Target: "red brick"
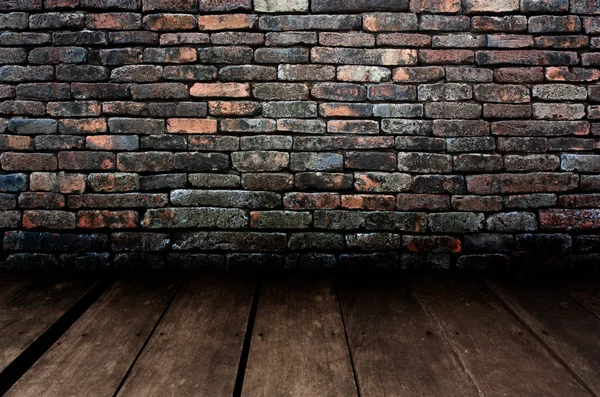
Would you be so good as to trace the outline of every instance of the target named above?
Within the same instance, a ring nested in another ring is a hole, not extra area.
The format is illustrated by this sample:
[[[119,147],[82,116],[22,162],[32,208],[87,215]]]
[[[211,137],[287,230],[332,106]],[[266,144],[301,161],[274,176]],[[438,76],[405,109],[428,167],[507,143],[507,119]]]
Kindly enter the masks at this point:
[[[223,30],[250,29],[254,27],[258,20],[257,15],[245,14],[226,14],[222,15],[202,15],[198,17],[198,26],[200,30],[210,31]]]
[[[217,120],[213,119],[203,119],[181,118],[172,118],[167,120],[167,131],[170,133],[201,134],[209,134],[217,132]]]
[[[134,228],[138,228],[138,213],[135,211],[119,211],[97,210],[93,210],[89,211],[79,211],[77,215],[77,227],[84,229],[93,229],[106,228],[113,229]]]
[[[196,97],[230,97],[234,98],[241,97],[250,97],[250,85],[246,83],[195,83],[190,89],[190,95]]]

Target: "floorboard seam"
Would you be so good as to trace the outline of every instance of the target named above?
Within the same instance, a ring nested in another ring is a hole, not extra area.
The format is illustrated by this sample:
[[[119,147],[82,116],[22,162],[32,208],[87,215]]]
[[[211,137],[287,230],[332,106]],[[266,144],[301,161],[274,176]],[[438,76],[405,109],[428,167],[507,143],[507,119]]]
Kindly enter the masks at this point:
[[[485,279],[480,279],[481,283],[492,292],[492,293],[499,301],[506,311],[512,315],[548,352],[564,369],[568,373],[591,395],[595,397],[599,397],[586,383],[583,379],[582,380],[561,357],[550,347],[528,323],[518,315],[506,301],[502,298],[501,294],[497,291],[497,287],[492,283]]]
[[[331,282],[333,286],[336,297],[341,318],[343,327],[344,335],[349,355],[351,367],[353,374],[356,389],[358,397],[361,397],[360,387],[355,366],[353,354],[350,345],[346,324],[345,318],[343,313],[343,309],[340,296],[337,280],[332,278]]]
[[[141,355],[144,350],[168,311],[181,290],[185,282],[180,282],[176,290],[163,311],[136,355],[130,366],[115,391],[113,397],[117,396],[130,375],[133,369]]]
[[[425,314],[428,315],[437,326],[440,332],[440,336],[450,351],[454,356],[463,372],[468,379],[479,396],[484,397],[484,393],[480,389],[473,376],[463,361],[454,344],[450,342],[445,329],[435,315],[429,308],[424,301],[418,288],[413,282],[407,282],[407,286],[415,296]]]
[[[53,324],[33,342],[11,363],[0,373],[0,396],[4,395],[64,334],[106,291],[115,280],[112,278],[103,278],[96,283],[82,296]]]
[[[262,281],[257,279],[255,286],[250,309],[245,336],[237,372],[236,377],[233,394],[233,397],[240,397],[242,393],[244,379],[247,366],[248,360],[256,317],[259,297]]]

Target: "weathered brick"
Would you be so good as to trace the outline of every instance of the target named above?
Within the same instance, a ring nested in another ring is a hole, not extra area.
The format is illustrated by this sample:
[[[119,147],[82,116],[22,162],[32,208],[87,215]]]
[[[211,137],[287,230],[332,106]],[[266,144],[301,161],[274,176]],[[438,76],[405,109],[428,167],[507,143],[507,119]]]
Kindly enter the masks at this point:
[[[574,52],[560,51],[532,50],[511,50],[509,51],[478,51],[475,55],[475,60],[478,65],[501,65],[505,64],[554,66],[559,65],[574,65],[578,63],[578,54]]]
[[[585,209],[581,210],[567,209],[544,209],[539,211],[539,218],[540,228],[544,230],[555,230],[576,231],[595,230],[600,228],[600,210],[596,209]]]
[[[250,211],[250,227],[259,229],[263,228],[272,229],[306,229],[310,227],[312,223],[312,216],[310,212],[286,211]]]
[[[571,173],[561,173],[541,172],[539,173],[515,174],[492,174],[472,175],[466,176],[467,185],[467,189],[470,193],[479,194],[520,193],[538,193],[567,191],[576,188],[578,183],[578,175]]]
[[[145,30],[160,31],[170,31],[193,30],[197,27],[197,21],[195,16],[187,14],[151,14],[143,17],[143,25]]]
[[[54,229],[76,229],[76,218],[74,213],[64,211],[52,210],[28,210],[23,212],[22,225],[25,229],[41,228]]]
[[[194,206],[217,207],[247,208],[256,209],[264,208],[267,209],[281,208],[281,196],[273,192],[259,192],[236,190],[173,190],[170,195],[171,203],[178,206]]]
[[[363,49],[351,48],[329,47],[313,47],[311,51],[311,62],[318,63],[350,64],[353,65],[381,65],[385,66],[398,65],[413,65],[417,63],[417,53],[415,50],[403,49]]]
[[[138,153],[119,153],[117,156],[117,168],[119,171],[132,172],[154,172],[171,171],[173,168],[173,160],[174,156],[173,153],[165,152],[140,152]]]
[[[122,30],[134,30],[142,28],[142,17],[140,14],[132,13],[120,13],[117,12],[113,13],[89,14],[86,15],[86,28],[91,29]]]
[[[377,45],[403,46],[406,47],[426,47],[430,45],[431,41],[431,37],[425,34],[403,33],[385,33],[377,35]]]
[[[470,23],[470,19],[468,16],[464,16],[428,15],[422,15],[420,19],[419,30],[440,31],[465,31],[469,29]]]
[[[134,211],[119,211],[97,210],[90,211],[79,211],[77,214],[77,227],[84,229],[97,229],[106,228],[113,229],[136,228],[138,223],[138,213]]]
[[[280,171],[286,169],[289,163],[289,154],[284,152],[264,151],[249,151],[247,152],[234,152],[231,156],[233,167],[239,171],[246,172],[275,171]]]
[[[333,210],[318,210],[314,212],[314,227],[320,229],[345,230],[354,230],[358,229],[369,230],[392,230],[412,232],[423,232],[426,228],[426,217],[424,213],[410,212],[376,211],[355,211]]]
[[[474,52],[471,50],[419,50],[418,55],[420,64],[428,65],[463,64],[472,64],[474,61]]]
[[[259,18],[255,15],[249,14],[225,14],[221,15],[202,15],[198,17],[198,26],[200,30],[210,31],[219,30],[252,29],[256,24]]]
[[[266,173],[244,173],[241,180],[241,184],[243,188],[248,190],[269,191],[283,191],[292,190],[294,183],[294,179],[292,174],[282,173]]]

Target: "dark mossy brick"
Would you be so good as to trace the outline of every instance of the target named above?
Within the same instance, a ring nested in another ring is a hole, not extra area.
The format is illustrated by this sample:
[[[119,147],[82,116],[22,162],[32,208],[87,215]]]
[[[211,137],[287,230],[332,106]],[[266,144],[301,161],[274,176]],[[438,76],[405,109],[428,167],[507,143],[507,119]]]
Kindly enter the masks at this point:
[[[348,169],[368,170],[379,171],[392,171],[396,170],[397,160],[395,153],[375,152],[346,152],[344,155],[344,167]]]
[[[555,206],[557,203],[557,198],[555,194],[545,193],[535,193],[533,194],[525,194],[506,196],[504,198],[504,204],[506,208],[525,209],[542,208]]]
[[[174,135],[150,135],[141,137],[140,142],[140,146],[142,149],[161,150],[184,150],[188,148],[188,144],[186,136]]]
[[[50,12],[48,13],[34,14],[29,17],[29,27],[32,29],[82,29],[84,26],[85,15],[81,13],[57,12]]]
[[[221,172],[229,170],[229,156],[221,153],[208,153],[189,152],[185,153],[175,153],[173,159],[174,169],[197,172],[215,171],[219,171]]]
[[[567,191],[573,189],[577,186],[579,178],[576,174],[564,172],[560,173],[546,172],[515,174],[510,173],[494,174],[470,175],[466,177],[468,192],[476,194],[519,193],[543,193]]]
[[[336,256],[332,254],[320,253],[300,253],[296,254],[292,253],[286,255],[284,259],[285,259],[284,267],[290,269],[326,269],[335,267],[337,264]]]
[[[19,228],[21,225],[21,212],[14,210],[9,210],[5,211],[0,211],[0,229],[9,228]]]
[[[163,70],[161,66],[147,65],[128,65],[114,68],[109,76],[112,82],[136,82],[140,83],[145,82],[154,82],[162,79],[162,72]]]
[[[240,271],[270,269],[274,269],[283,268],[283,255],[259,253],[235,253],[227,255],[227,269],[238,271]]]
[[[54,76],[54,67],[45,65],[39,66],[29,66],[11,65],[8,65],[0,67],[0,81],[5,82],[39,81],[48,80],[52,80]]]
[[[163,11],[186,12],[195,12],[197,9],[198,0],[177,0],[173,1],[157,0],[145,0],[143,3],[142,11],[146,12],[151,11]]]
[[[299,83],[258,83],[253,85],[253,94],[255,98],[262,100],[303,100],[308,99],[309,93],[309,89],[308,85]]]
[[[255,62],[260,63],[274,64],[285,63],[307,63],[309,60],[309,52],[307,48],[295,47],[290,47],[288,48],[260,48],[255,51],[254,56]]]
[[[91,253],[75,254],[63,254],[59,256],[60,265],[62,269],[69,271],[93,271],[98,270],[98,271],[110,269],[112,265],[110,258],[110,253],[106,252],[102,253],[96,252]]]
[[[198,173],[194,174],[189,174],[189,183],[195,187],[206,188],[234,188],[240,186],[240,176],[231,174]]]
[[[267,31],[292,31],[315,30],[357,30],[361,28],[362,23],[362,19],[360,15],[279,15],[275,16],[262,16],[259,21],[259,29]]]
[[[303,44],[317,44],[318,40],[317,33],[315,32],[270,32],[265,35],[266,41],[266,46],[289,46]]]
[[[105,81],[109,79],[109,69],[103,66],[91,65],[58,65],[56,68],[56,77],[58,81],[82,82]]]
[[[17,48],[0,48],[0,64],[17,64],[24,63],[27,59],[27,52],[25,49]],[[30,63],[45,63],[43,62],[33,62],[37,59],[30,59]]]
[[[242,133],[263,133],[274,132],[276,129],[276,121],[269,119],[222,119],[220,123],[220,127],[221,131],[225,132]]]
[[[558,156],[547,154],[533,154],[529,155],[504,155],[504,169],[507,171],[552,171],[557,170],[560,164],[560,160]]]
[[[293,171],[342,171],[344,164],[344,158],[341,154],[333,153],[320,153],[302,152],[300,153],[292,153],[291,156],[290,169]]]
[[[509,212],[493,214],[488,217],[486,221],[486,226],[487,230],[498,232],[505,232],[536,231],[538,226],[537,222],[537,218],[534,213],[526,212],[518,212]]]
[[[317,98],[338,101],[364,101],[367,97],[367,91],[365,87],[361,85],[349,83],[318,83],[313,86],[311,92],[312,95]]]
[[[211,254],[183,253],[169,253],[167,257],[167,269],[174,271],[192,271],[202,269],[222,270],[226,268],[226,259],[225,255]]]
[[[344,239],[342,234],[317,232],[304,232],[300,233],[291,233],[288,240],[288,248],[292,250],[338,250],[344,248]]]
[[[434,213],[429,215],[428,225],[430,230],[433,232],[448,233],[476,233],[483,230],[485,215],[480,213],[458,212],[448,212],[446,213]]]
[[[65,198],[62,194],[47,192],[25,192],[20,194],[18,200],[20,208],[35,209],[35,208],[48,209],[59,209],[65,207]]]
[[[443,137],[464,137],[485,136],[489,135],[490,125],[487,121],[475,120],[433,120],[433,135]]]
[[[242,175],[241,184],[242,187],[247,190],[264,191],[283,191],[292,190],[294,186],[294,178],[292,174],[284,173],[246,173]]]
[[[465,181],[463,176],[455,175],[420,175],[413,177],[411,191],[415,193],[431,193],[440,194],[444,193],[455,194],[464,194],[466,191]]]
[[[121,31],[119,32],[108,32],[108,39],[111,44],[121,44],[125,45],[129,44],[150,45],[158,45],[159,41],[159,35],[156,33],[148,31]]]
[[[600,155],[574,154],[561,154],[561,170],[567,171],[592,172],[600,172]]]
[[[26,29],[28,25],[28,14],[24,12],[11,12],[13,13],[0,14],[0,29],[4,30],[21,29]]]
[[[47,111],[50,116],[57,117],[84,117],[99,116],[101,112],[101,106],[99,102],[93,101],[76,101],[72,102],[51,102],[47,104]]]
[[[184,99],[188,97],[188,89],[186,85],[182,83],[153,83],[151,84],[137,84],[130,87],[131,94],[134,100],[157,99]]]
[[[6,32],[0,34],[0,45],[7,46],[11,45],[15,46],[24,45],[38,45],[47,44],[51,42],[51,35],[47,33],[18,32],[10,32],[6,31]],[[20,53],[24,56],[26,54]]]
[[[56,270],[60,267],[58,261],[55,255],[40,253],[16,253],[8,256],[2,263],[3,270],[23,271],[40,270]]]
[[[237,151],[240,147],[240,138],[236,137],[228,136],[204,135],[193,135],[188,138],[188,149],[198,151]]]
[[[19,84],[16,89],[17,98],[23,100],[38,100],[42,101],[61,100],[71,99],[70,85],[67,83],[27,83],[25,84]]]
[[[241,10],[252,10],[252,4],[251,0],[199,0],[199,10],[206,12],[206,11],[213,12],[234,11]]]
[[[148,111],[150,116],[160,118],[167,118],[180,117],[184,118],[193,117],[205,117],[207,114],[207,104],[202,102],[188,102],[181,101],[177,102],[166,102],[148,103]]]
[[[277,80],[277,69],[271,66],[251,65],[235,65],[231,66],[225,66],[219,70],[219,79],[222,81],[268,81]]]
[[[38,117],[45,115],[46,106],[43,102],[33,101],[5,100],[7,101],[0,102],[0,114],[13,115]]]
[[[454,170],[461,172],[489,172],[502,170],[503,166],[502,156],[497,154],[461,154],[454,157]]]
[[[371,13],[363,15],[363,30],[370,32],[380,32],[413,31],[418,29],[418,18],[416,14],[408,13],[387,13],[382,12],[378,13]]]
[[[199,81],[206,81],[215,80],[217,75],[217,68],[213,66],[203,65],[179,65],[175,66],[164,66],[163,76],[165,80]]]
[[[387,117],[410,118],[418,118],[423,116],[423,104],[377,104],[373,106],[373,117]]]
[[[233,46],[229,47],[225,46],[216,46],[212,47],[205,47],[197,49],[197,57],[198,63],[219,64],[251,64],[254,56],[254,51],[251,47],[239,46]]]
[[[340,195],[336,193],[304,193],[297,192],[293,193],[288,193],[284,195],[284,207],[293,210],[299,210],[306,209],[304,210],[317,209],[336,209],[340,207]]]
[[[151,270],[161,270],[166,268],[167,262],[162,254],[154,253],[147,253],[134,252],[130,253],[119,253],[114,256],[113,267],[118,270],[133,269],[146,271]]]
[[[106,83],[73,83],[71,86],[71,90],[72,96],[76,99],[129,99],[130,95],[128,86],[124,84]]]
[[[569,252],[573,245],[571,236],[567,234],[560,234],[522,234],[516,236],[516,249],[520,251],[527,251],[549,253],[562,253]]]
[[[140,152],[138,153],[119,153],[117,156],[117,167],[120,171],[135,172],[156,172],[171,171],[173,168],[173,153],[167,152]]]
[[[423,213],[413,212],[375,211],[355,211],[333,210],[317,210],[314,214],[314,224],[315,228],[323,229],[342,230],[354,230],[358,229],[369,230],[388,230],[414,232],[423,232],[426,230],[427,218],[427,214]]]
[[[0,210],[3,211],[12,210],[16,209],[17,205],[17,194],[0,193]]]
[[[504,65],[508,64],[521,65],[544,66],[571,65],[575,65],[579,62],[579,58],[577,52],[567,51],[529,50],[520,50],[500,51],[495,50],[491,51],[477,51],[475,55],[476,64],[481,65]]]
[[[310,212],[286,211],[250,211],[250,227],[260,229],[308,229],[312,223],[312,216]]]
[[[140,176],[139,179],[139,189],[142,191],[157,191],[171,189],[184,188],[187,184],[187,174],[160,174],[156,175]]]
[[[336,0],[312,0],[311,10],[316,13],[351,13],[358,12],[381,11],[404,11],[408,10],[409,4],[408,0],[361,0],[349,2],[350,1]]]
[[[241,150],[288,150],[292,148],[292,137],[288,136],[256,135],[258,136],[254,136],[242,137],[240,140],[240,146]]]
[[[63,150],[80,149],[84,149],[86,145],[85,137],[74,136],[56,135],[44,135],[42,136],[35,136],[35,148],[38,150]]]
[[[238,32],[219,32],[211,35],[210,38],[210,43],[218,45],[263,45],[265,41],[264,34],[260,33]]]
[[[600,236],[596,235],[580,235],[573,238],[573,247],[575,251],[582,252],[600,252]]]
[[[323,151],[346,150],[381,149],[393,148],[394,144],[393,137],[358,136],[328,136],[324,137],[294,137],[294,151]]]
[[[57,131],[57,121],[53,119],[32,119],[17,117],[9,120],[7,124],[7,129],[10,133],[20,135],[38,135],[55,134]]]
[[[111,234],[111,246],[113,251],[139,251],[143,252],[162,251],[167,250],[170,244],[170,239],[168,234],[162,233],[132,232],[120,232]]]
[[[232,163],[234,168],[239,171],[244,172],[278,171],[280,171],[288,168],[289,162],[289,154],[285,152],[267,151],[248,151],[244,152],[235,152],[231,154]]]
[[[355,233],[351,234],[346,234],[345,238],[347,247],[351,249],[358,249],[366,251],[395,251],[401,249],[402,244],[401,235],[392,233]]]
[[[487,103],[483,105],[483,118],[508,119],[522,119],[531,118],[532,114],[532,108],[530,104],[524,105],[502,104],[489,104]]]
[[[460,137],[458,138],[450,138],[446,139],[446,151],[450,153],[480,152],[487,152],[492,151],[496,148],[495,138],[491,137]]]
[[[323,190],[327,191],[348,190],[352,188],[353,182],[353,178],[352,174],[317,172],[300,172],[295,175],[295,187],[301,190]]]
[[[464,242],[463,246],[464,252],[511,252],[514,248],[514,238],[512,235],[502,234],[490,234],[478,233],[476,234],[464,236]]]
[[[433,128],[433,122],[426,120],[397,119],[383,119],[381,122],[381,130],[387,134],[410,135],[431,135]]]
[[[116,117],[108,119],[108,126],[112,134],[126,134],[149,135],[156,135],[166,133],[165,121],[161,119],[131,118]]]
[[[274,118],[313,118],[317,117],[317,103],[312,101],[284,101],[280,102],[267,102],[262,105],[262,111],[263,117]]]
[[[34,232],[24,231],[13,231],[5,234],[4,239],[4,249],[8,251],[30,251],[53,252],[73,252],[100,251],[108,249],[108,236],[102,234],[68,233]]]
[[[32,64],[49,64],[72,63],[78,64],[87,62],[87,49],[80,47],[67,46],[65,47],[37,47],[30,51],[28,57],[28,61]],[[12,59],[19,59],[18,54],[17,57]],[[16,62],[8,62],[12,64]],[[0,54],[0,60],[2,57]]]
[[[452,157],[448,155],[442,154],[424,153],[414,152],[412,153],[398,153],[398,170],[406,172],[421,173],[450,173],[452,170]]]
[[[480,104],[463,102],[458,103],[454,102],[433,102],[431,103],[426,103],[424,109],[425,115],[427,118],[440,119],[480,119],[482,112],[482,105]]]
[[[142,49],[138,48],[112,48],[110,49],[103,49],[89,55],[91,59],[94,55],[94,61],[103,65],[117,66],[131,64],[141,63],[142,59]]]
[[[286,233],[250,232],[229,232],[219,231],[217,232],[201,232],[181,233],[176,235],[173,244],[173,250],[189,250],[193,249],[210,250],[243,251],[250,252],[273,251],[282,251],[286,249]]]
[[[451,201],[453,209],[459,211],[491,212],[501,211],[503,207],[502,196],[487,196],[465,195],[457,196],[459,195],[453,195]]]
[[[105,32],[91,31],[78,31],[76,32],[56,32],[52,34],[52,41],[54,45],[81,46],[104,45],[108,43],[107,35]]]

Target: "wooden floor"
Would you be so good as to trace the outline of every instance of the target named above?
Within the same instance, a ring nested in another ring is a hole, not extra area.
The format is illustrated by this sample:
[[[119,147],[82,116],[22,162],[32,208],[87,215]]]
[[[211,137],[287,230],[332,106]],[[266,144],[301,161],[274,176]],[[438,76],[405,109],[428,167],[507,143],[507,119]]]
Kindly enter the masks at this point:
[[[71,279],[54,276],[0,276],[0,393],[9,396],[246,396],[346,396],[520,396],[561,397],[600,396],[600,278],[595,276],[537,281],[510,281],[452,274],[411,276],[393,275],[369,277],[294,274],[267,276],[214,275],[143,277],[130,275],[114,279]]]

